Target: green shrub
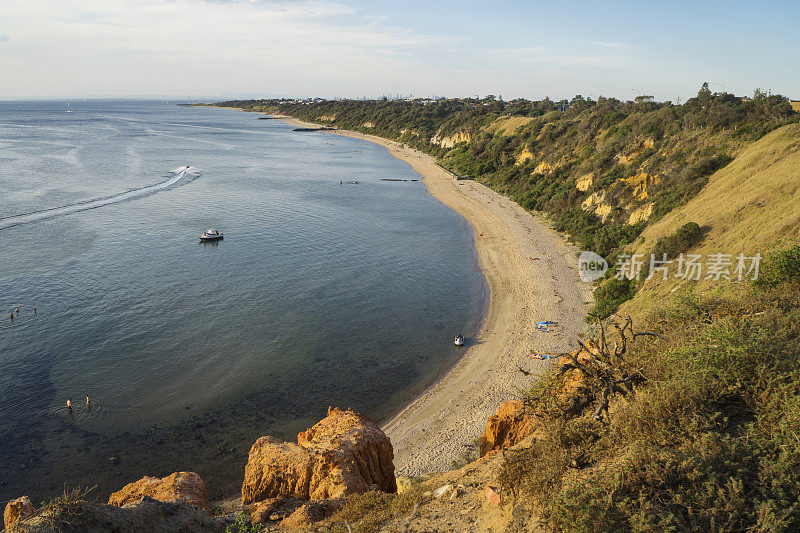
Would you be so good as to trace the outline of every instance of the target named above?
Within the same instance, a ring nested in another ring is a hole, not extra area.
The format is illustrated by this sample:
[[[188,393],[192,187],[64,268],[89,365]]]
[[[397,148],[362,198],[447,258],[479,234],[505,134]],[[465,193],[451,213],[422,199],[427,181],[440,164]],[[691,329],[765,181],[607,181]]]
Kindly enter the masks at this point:
[[[612,315],[622,303],[632,298],[635,293],[635,287],[632,280],[625,278],[620,279],[616,278],[612,278],[607,280],[594,291],[594,295],[595,303],[591,313],[603,319],[605,319]],[[587,322],[595,321],[594,317],[588,317]]]
[[[225,532],[228,533],[257,533],[262,530],[262,526],[251,524],[250,518],[243,512],[241,512],[234,523],[227,526]]]
[[[534,499],[549,530],[563,531],[797,531],[800,527],[800,386],[800,295],[791,275],[787,282],[761,291],[743,290],[728,297],[680,298],[653,314],[641,327],[662,337],[640,337],[631,343],[625,361],[639,369],[648,381],[612,407],[608,425],[599,425],[584,415],[568,418],[556,410],[537,410],[538,438],[532,448],[508,455],[500,477],[502,489],[515,496]],[[542,405],[548,396],[560,391],[552,386],[554,374],[530,392],[531,405]],[[775,263],[797,265],[794,258]]]
[[[701,227],[696,222],[688,222],[682,226],[674,233],[657,241],[652,253],[655,255],[656,259],[660,260],[665,253],[669,258],[672,258],[688,250],[695,245],[702,239],[703,235]]]
[[[791,281],[800,281],[800,245],[797,245],[787,250],[776,252],[767,257],[760,269],[758,278],[754,281],[754,285],[760,288],[771,288],[775,287],[781,283]]]

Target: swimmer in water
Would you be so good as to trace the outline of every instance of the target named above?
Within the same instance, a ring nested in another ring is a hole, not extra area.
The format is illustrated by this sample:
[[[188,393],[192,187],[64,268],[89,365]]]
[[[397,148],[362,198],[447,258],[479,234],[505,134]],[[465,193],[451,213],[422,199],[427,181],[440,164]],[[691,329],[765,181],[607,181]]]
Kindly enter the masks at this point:
[[[85,395],[86,400],[85,405],[87,409],[87,410],[91,410],[91,406],[90,399],[88,395]]]
[[[71,397],[69,397],[66,404],[67,406],[68,412],[72,413],[72,406]]]
[[[13,325],[14,317],[13,310],[10,314],[10,319]]]

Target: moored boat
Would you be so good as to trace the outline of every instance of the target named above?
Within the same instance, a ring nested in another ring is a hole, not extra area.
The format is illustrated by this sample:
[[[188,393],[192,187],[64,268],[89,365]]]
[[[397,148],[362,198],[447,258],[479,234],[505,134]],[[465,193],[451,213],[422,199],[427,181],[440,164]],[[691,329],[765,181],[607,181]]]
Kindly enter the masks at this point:
[[[223,240],[223,234],[219,230],[213,229],[209,229],[199,236],[200,241],[208,241]]]

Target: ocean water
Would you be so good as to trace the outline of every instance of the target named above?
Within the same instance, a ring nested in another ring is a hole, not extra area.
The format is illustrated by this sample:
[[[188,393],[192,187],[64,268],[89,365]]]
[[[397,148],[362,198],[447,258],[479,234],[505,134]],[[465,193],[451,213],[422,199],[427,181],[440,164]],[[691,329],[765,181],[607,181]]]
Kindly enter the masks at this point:
[[[409,166],[372,143],[323,133],[295,132],[285,123],[230,110],[176,106],[173,102],[95,101],[0,102],[0,501],[28,493],[37,502],[73,486],[95,486],[98,499],[143,475],[163,475],[180,470],[195,470],[205,479],[211,499],[237,493],[250,445],[267,433],[288,440],[324,416],[328,405],[351,407],[379,420],[392,414],[456,360],[460,352],[451,344],[454,333],[476,334],[486,301],[484,282],[476,263],[471,229],[460,216],[431,197],[421,182],[386,182],[380,178],[420,179]],[[219,228],[226,235],[222,242],[201,245],[196,237],[206,228]],[[69,414],[65,405],[70,396],[75,407]],[[13,324],[8,314],[19,307]]]

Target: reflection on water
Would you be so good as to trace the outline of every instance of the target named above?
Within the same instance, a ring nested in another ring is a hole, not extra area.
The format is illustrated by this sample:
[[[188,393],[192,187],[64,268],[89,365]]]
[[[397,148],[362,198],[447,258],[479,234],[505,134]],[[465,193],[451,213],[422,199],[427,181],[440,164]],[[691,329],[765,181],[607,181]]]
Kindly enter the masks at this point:
[[[376,419],[387,416],[459,355],[451,340],[457,331],[469,336],[476,331],[483,304],[483,282],[476,265],[469,227],[460,217],[430,197],[420,182],[381,182],[382,178],[417,179],[411,169],[381,148],[361,141],[318,133],[297,134],[279,121],[258,121],[250,114],[132,102],[74,103],[68,116],[57,102],[0,103],[0,174],[3,178],[0,217],[79,205],[168,182],[168,172],[190,162],[198,177],[96,208],[0,229],[0,310],[8,309],[0,319],[0,501],[26,494],[41,500],[59,493],[65,484],[98,485],[98,493],[108,492],[144,475],[165,475],[180,469],[200,472],[212,498],[237,492],[249,446],[263,434],[289,439],[325,415],[328,404],[355,408]],[[233,237],[224,241],[198,242],[197,236],[208,227],[221,227]],[[83,407],[84,395],[90,395],[92,410]],[[65,405],[68,397],[74,399],[71,417]],[[341,187],[339,181],[359,182],[357,186]]]

